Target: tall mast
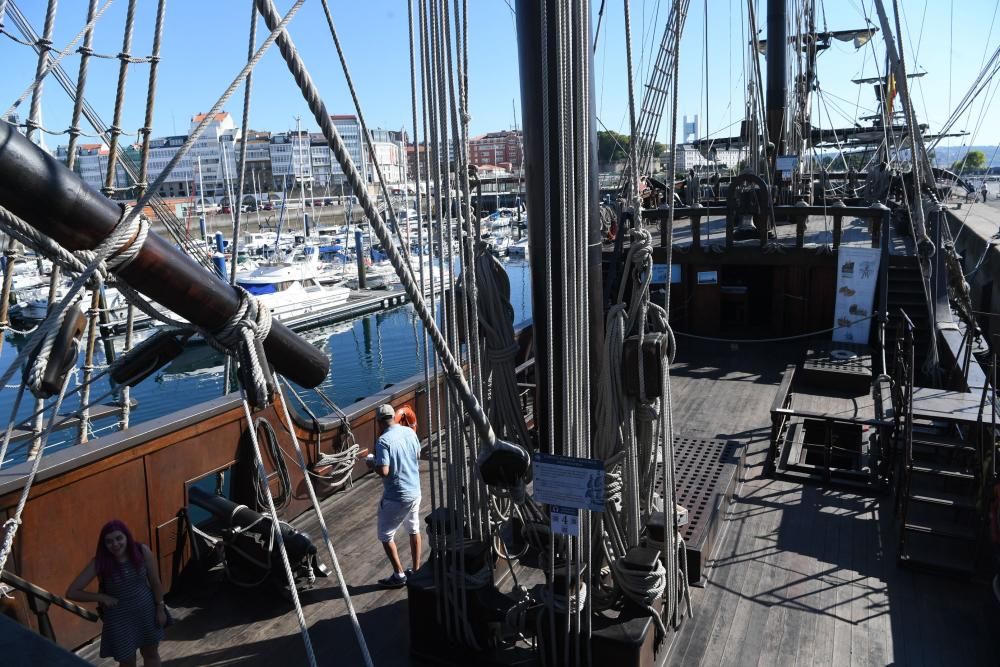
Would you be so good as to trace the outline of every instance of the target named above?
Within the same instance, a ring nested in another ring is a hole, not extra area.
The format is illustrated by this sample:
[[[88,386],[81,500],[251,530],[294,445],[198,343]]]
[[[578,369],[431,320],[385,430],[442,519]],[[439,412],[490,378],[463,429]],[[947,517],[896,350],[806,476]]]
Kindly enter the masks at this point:
[[[769,162],[770,169],[775,169],[774,157],[784,154],[786,139],[784,131],[787,110],[786,57],[788,39],[786,21],[786,0],[767,0],[767,76],[766,107],[768,134],[769,140],[774,147],[774,154]],[[772,174],[775,178],[773,182],[778,183],[777,174]]]
[[[296,137],[295,141],[299,144],[297,149],[293,143],[295,157],[295,161],[298,163],[300,196],[300,200],[302,215],[303,234],[305,235],[306,231],[306,210],[304,196],[304,189],[305,185],[304,178],[304,171],[301,159],[301,149],[302,145],[301,128],[301,116],[296,116]],[[293,167],[293,185],[294,187],[295,171]]]

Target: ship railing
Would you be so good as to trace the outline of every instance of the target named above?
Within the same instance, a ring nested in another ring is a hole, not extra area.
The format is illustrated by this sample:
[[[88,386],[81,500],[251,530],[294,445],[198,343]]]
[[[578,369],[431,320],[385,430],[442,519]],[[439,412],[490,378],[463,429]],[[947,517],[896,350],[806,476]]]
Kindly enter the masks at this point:
[[[0,583],[19,591],[25,594],[30,610],[37,616],[38,631],[42,636],[56,643],[55,633],[48,615],[49,608],[53,604],[90,622],[96,622],[100,619],[97,614],[62,597],[52,593],[34,584],[7,570],[2,570],[0,574]]]
[[[515,368],[515,374],[517,381],[518,395],[521,408],[526,422],[530,427],[534,419],[534,409],[536,386],[533,375],[535,363],[534,358],[530,358]]]
[[[903,451],[903,476],[900,484],[896,484],[896,506],[897,512],[902,508],[903,499],[907,496],[913,464],[912,436],[913,430],[913,397],[915,362],[914,325],[904,309],[900,309],[900,316],[894,365],[894,382],[895,390],[894,410],[897,439],[902,441]]]
[[[888,240],[882,230],[888,230],[892,211],[880,204],[869,206],[850,206],[833,204],[823,206],[810,205],[802,206],[796,205],[772,206],[773,220],[767,224],[763,223],[771,215],[759,214],[754,216],[759,234],[758,242],[761,249],[776,241],[768,235],[771,224],[778,226],[795,225],[795,249],[802,249],[806,243],[807,221],[810,216],[832,217],[832,248],[835,252],[840,247],[843,236],[843,220],[856,218],[868,221],[872,248],[881,248]],[[674,220],[690,219],[691,252],[699,252],[704,250],[702,242],[702,222],[713,217],[726,216],[725,250],[732,249],[737,242],[734,231],[740,222],[734,209],[725,203],[711,202],[707,205],[675,207]],[[667,226],[670,210],[661,208],[643,211],[643,220],[660,224],[660,247],[665,247],[668,239]]]
[[[783,433],[787,427],[792,415],[791,405],[792,399],[791,389],[796,369],[796,364],[789,364],[784,372],[770,411],[771,419],[771,430],[769,451],[765,465],[765,473],[772,476],[775,472],[778,458],[780,455],[779,446]]]

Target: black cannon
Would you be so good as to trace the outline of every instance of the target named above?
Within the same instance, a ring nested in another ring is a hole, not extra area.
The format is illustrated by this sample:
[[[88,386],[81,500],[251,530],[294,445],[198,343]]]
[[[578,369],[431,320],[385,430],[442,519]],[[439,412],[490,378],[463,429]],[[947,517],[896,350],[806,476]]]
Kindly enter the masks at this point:
[[[193,487],[189,491],[189,502],[211,514],[214,520],[195,528],[195,532],[214,545],[230,581],[241,586],[250,587],[267,584],[272,584],[287,590],[288,584],[280,556],[278,537],[271,518],[221,496]],[[287,552],[297,591],[307,590],[314,585],[317,576],[328,577],[328,569],[317,559],[317,550],[308,534],[298,530],[286,522],[278,521],[278,530]]]

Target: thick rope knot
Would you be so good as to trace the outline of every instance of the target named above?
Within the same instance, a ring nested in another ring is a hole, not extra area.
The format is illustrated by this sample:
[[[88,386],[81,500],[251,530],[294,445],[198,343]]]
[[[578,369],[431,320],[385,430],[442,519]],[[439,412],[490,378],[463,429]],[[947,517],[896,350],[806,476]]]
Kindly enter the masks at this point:
[[[620,512],[622,505],[622,493],[624,485],[620,466],[617,466],[613,469],[605,472],[605,502],[613,506],[616,512]]]
[[[654,422],[659,418],[660,412],[660,403],[657,398],[652,400],[640,400],[636,406],[636,419],[640,421],[649,422]]]
[[[232,352],[243,342],[247,342],[245,334],[250,333],[249,342],[254,339],[262,341],[269,335],[272,322],[272,317],[269,309],[261,305],[257,299],[242,288],[234,287],[240,299],[240,303],[236,311],[230,319],[219,331],[209,334],[208,339],[224,352]]]
[[[133,207],[126,205],[121,205],[122,211],[116,226],[109,236],[94,250],[81,250],[71,253],[85,265],[89,265],[99,256],[107,258],[98,266],[98,271],[102,276],[106,276],[109,270],[119,271],[128,266],[140,253],[148,235],[150,226],[149,220],[142,214],[133,216]]]
[[[273,390],[269,385],[269,373],[265,374],[267,360],[259,343],[266,339],[271,329],[272,321],[271,311],[245,290],[238,286],[234,288],[239,296],[240,303],[230,320],[217,332],[201,332],[209,344],[224,353],[234,355],[246,373],[243,377],[244,385],[250,384],[247,388],[251,403],[257,406],[267,404]]]
[[[652,605],[658,598],[662,596],[667,587],[666,576],[666,569],[661,559],[657,559],[654,569],[648,570],[639,570],[632,566],[626,566],[624,559],[618,559],[611,563],[613,578],[618,587],[627,598],[646,610],[653,619],[662,633],[666,631],[660,615]]]

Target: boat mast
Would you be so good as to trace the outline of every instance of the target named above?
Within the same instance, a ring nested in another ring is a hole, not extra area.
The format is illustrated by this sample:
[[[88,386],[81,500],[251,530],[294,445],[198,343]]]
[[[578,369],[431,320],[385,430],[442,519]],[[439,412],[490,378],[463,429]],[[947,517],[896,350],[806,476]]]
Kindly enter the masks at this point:
[[[204,197],[204,188],[201,161],[200,156],[197,157],[198,170],[198,178],[201,203],[200,226],[203,240],[207,239],[207,227],[205,223],[205,219],[206,213]]]
[[[298,143],[298,149],[295,150],[296,162],[298,163],[300,196],[300,201],[302,212],[302,218],[303,232],[304,236],[308,236],[306,216],[306,211],[304,195],[304,190],[305,186],[303,165],[301,159],[302,138],[301,135],[301,117],[296,115],[296,140]],[[295,175],[293,169],[293,186]]]
[[[784,130],[786,124],[787,102],[787,89],[786,78],[787,64],[786,57],[788,40],[786,22],[786,0],[767,0],[767,64],[766,117],[769,141],[773,146],[773,154],[767,157],[768,168],[772,178],[772,183],[780,183],[780,176],[777,172],[777,157],[784,154],[786,149],[786,138]]]

